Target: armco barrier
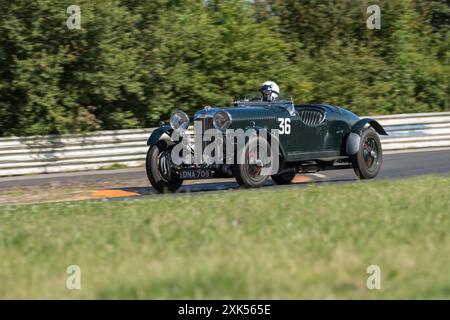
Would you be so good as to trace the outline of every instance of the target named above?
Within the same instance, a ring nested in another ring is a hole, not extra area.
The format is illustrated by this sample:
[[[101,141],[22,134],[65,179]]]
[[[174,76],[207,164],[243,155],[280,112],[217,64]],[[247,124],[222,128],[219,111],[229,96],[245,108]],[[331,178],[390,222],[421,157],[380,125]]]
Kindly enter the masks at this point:
[[[108,168],[114,165],[120,165],[129,167],[140,166],[144,164],[147,149],[146,141],[152,129],[142,129],[92,132],[93,133],[38,137],[12,137],[0,138],[0,176],[50,173]],[[415,149],[439,149],[450,148],[450,112],[436,113],[406,114],[373,117],[384,126],[390,136],[382,137],[383,148],[384,152],[400,152]]]
[[[405,114],[373,117],[385,128],[389,135],[381,137],[384,151],[407,151],[413,149],[450,148],[450,112],[443,112],[441,113]]]

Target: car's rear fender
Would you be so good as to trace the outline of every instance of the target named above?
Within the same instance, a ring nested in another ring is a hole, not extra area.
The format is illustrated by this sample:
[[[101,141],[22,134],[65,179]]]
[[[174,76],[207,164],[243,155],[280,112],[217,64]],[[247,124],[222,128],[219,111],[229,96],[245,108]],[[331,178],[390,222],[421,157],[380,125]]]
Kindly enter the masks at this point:
[[[152,132],[147,141],[147,146],[152,146],[162,140],[168,141],[172,141],[171,137],[174,130],[169,126],[167,125],[163,125]]]
[[[369,118],[365,118],[360,120],[352,126],[351,131],[347,138],[346,145],[346,152],[348,155],[352,155],[356,154],[359,150],[361,136],[364,128],[368,125],[374,129],[378,134],[383,135],[388,135],[384,128],[376,120]]]

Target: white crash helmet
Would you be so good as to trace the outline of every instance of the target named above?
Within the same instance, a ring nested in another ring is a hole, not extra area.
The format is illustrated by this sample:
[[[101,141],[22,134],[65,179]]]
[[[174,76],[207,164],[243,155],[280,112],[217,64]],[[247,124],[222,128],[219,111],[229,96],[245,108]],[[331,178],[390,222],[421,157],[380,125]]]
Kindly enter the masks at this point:
[[[271,81],[267,81],[262,84],[260,88],[260,92],[262,93],[263,99],[264,101],[268,101],[270,102],[276,100],[279,96],[280,92],[279,87],[275,82]]]

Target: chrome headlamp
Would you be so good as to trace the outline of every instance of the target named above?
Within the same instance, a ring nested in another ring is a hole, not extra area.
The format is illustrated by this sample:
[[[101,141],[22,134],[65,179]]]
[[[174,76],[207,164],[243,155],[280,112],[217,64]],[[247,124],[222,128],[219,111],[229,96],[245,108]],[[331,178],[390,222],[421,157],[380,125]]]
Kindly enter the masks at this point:
[[[219,111],[215,113],[213,119],[213,124],[216,129],[222,131],[226,131],[224,130],[228,129],[231,124],[232,120],[231,116],[228,112],[224,111]]]
[[[175,111],[172,115],[170,119],[170,124],[173,129],[178,131],[182,130],[186,130],[189,126],[189,118],[187,114],[185,112],[181,111]]]

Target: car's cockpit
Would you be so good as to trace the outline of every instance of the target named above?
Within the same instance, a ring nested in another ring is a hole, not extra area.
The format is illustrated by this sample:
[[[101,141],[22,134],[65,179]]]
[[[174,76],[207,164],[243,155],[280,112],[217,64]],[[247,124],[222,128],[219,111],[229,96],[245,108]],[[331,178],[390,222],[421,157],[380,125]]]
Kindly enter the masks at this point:
[[[234,106],[241,107],[276,107],[283,108],[287,110],[291,116],[295,116],[297,114],[294,103],[294,99],[289,96],[284,96],[274,101],[264,101],[261,96],[262,95],[253,94],[244,97],[244,98],[234,101]]]

